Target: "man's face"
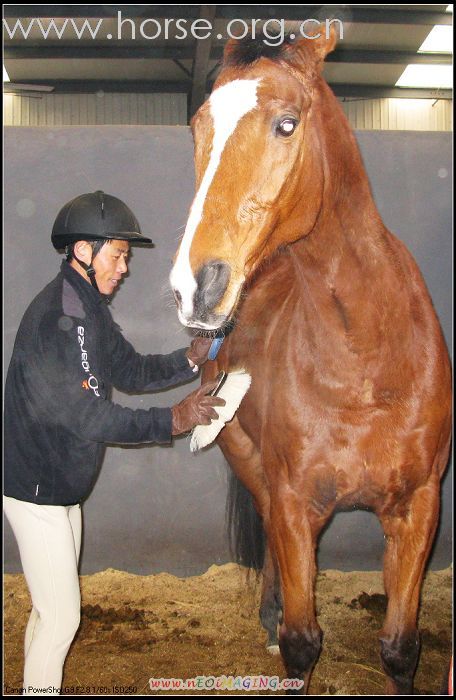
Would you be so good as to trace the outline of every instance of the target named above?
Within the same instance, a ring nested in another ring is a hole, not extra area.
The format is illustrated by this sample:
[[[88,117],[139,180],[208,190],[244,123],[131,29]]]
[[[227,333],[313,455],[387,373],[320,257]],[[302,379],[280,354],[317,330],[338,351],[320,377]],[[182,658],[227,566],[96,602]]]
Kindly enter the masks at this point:
[[[100,293],[108,296],[113,294],[119,284],[122,277],[128,270],[128,262],[130,245],[127,241],[119,240],[113,240],[105,243],[93,260],[92,265],[96,273],[96,280]]]

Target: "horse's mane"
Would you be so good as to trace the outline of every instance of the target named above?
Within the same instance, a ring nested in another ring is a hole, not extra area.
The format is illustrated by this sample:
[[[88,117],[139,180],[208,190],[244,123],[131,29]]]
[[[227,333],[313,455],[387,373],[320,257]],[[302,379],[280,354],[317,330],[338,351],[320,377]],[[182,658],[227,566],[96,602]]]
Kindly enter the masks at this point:
[[[271,45],[265,42],[270,41],[270,37],[263,33],[254,39],[247,37],[231,42],[224,56],[224,66],[229,66],[240,67],[249,65],[254,63],[259,59],[263,57],[273,60],[284,59],[289,49],[295,43],[288,34],[284,38],[283,43],[276,45]]]

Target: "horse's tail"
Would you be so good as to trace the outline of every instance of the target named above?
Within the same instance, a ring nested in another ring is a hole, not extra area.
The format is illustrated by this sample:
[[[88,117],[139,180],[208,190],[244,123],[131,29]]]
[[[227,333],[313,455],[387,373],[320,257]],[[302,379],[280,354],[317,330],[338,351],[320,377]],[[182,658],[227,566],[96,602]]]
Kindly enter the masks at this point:
[[[237,563],[260,572],[263,567],[265,548],[265,535],[261,519],[254,506],[252,496],[230,469],[228,478],[227,513],[227,525],[230,548],[231,553]]]

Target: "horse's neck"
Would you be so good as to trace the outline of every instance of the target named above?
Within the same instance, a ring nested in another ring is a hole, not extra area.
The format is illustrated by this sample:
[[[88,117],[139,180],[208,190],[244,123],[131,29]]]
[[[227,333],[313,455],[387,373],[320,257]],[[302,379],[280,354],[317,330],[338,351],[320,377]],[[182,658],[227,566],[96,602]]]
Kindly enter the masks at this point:
[[[397,305],[401,304],[401,313],[408,314],[411,286],[406,274],[410,271],[409,256],[384,225],[374,202],[367,177],[354,136],[344,116],[338,112],[338,108],[330,109],[328,102],[327,113],[323,111],[319,118],[324,120],[324,130],[320,122],[319,136],[323,157],[324,178],[322,206],[314,228],[309,234],[289,247],[296,288],[303,304],[317,308],[334,308],[343,324],[349,326],[352,337],[356,338],[360,348],[368,347],[380,341],[379,330],[392,329],[397,318]],[[315,323],[319,323],[318,314],[313,317]]]
[[[357,201],[356,209],[337,202],[327,207],[320,217],[318,223],[310,234],[299,241],[292,248],[297,255],[328,281],[328,286],[335,285],[339,276],[345,273],[353,279],[374,275],[370,282],[375,287],[375,279],[383,268],[389,267],[393,253],[390,245],[392,237],[383,224],[374,206],[363,207],[362,198],[353,193],[351,201]]]
[[[304,258],[327,279],[329,286],[336,283],[338,276],[350,275],[352,279],[369,275],[374,268],[377,272],[391,263],[391,235],[384,226],[373,199],[367,176],[355,138],[341,107],[326,85],[322,84],[313,124],[314,142],[319,150],[323,169],[323,191],[320,212],[313,231],[295,245],[295,252]],[[374,288],[376,283],[374,278],[371,282]]]

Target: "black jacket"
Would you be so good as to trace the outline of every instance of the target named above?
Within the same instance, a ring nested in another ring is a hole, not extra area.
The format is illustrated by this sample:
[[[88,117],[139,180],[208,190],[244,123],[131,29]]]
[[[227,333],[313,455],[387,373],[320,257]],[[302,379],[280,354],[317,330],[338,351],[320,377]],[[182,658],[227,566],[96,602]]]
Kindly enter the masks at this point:
[[[39,504],[68,505],[80,502],[88,496],[98,476],[104,444],[169,443],[171,439],[171,408],[132,409],[110,402],[111,387],[130,392],[149,391],[171,386],[195,377],[182,348],[168,355],[139,355],[122,335],[101,295],[67,263],[63,262],[59,275],[41,291],[27,309],[18,330],[5,388],[4,447],[4,491],[7,496]]]

